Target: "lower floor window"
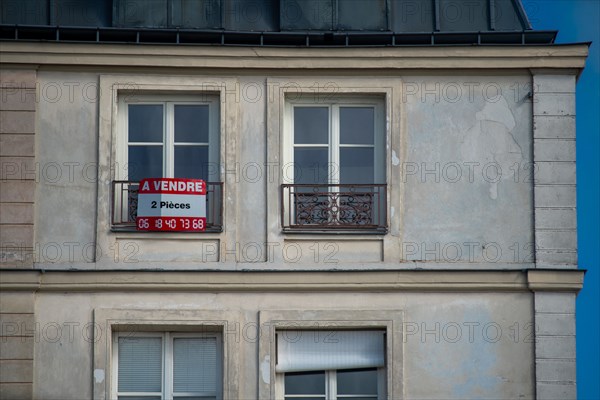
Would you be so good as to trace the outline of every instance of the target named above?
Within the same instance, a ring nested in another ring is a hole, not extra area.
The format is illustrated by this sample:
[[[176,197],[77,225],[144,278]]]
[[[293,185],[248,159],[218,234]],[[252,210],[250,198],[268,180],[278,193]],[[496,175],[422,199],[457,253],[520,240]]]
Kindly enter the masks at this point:
[[[335,370],[285,373],[284,377],[285,399],[322,399],[326,400],[343,399],[349,398],[354,399],[365,400],[369,399],[376,400],[383,397],[380,394],[379,382],[384,379],[383,369],[373,368],[359,369]]]
[[[115,367],[114,384],[116,398],[120,400],[174,400],[178,399],[195,400],[222,399],[221,369],[222,349],[220,335],[211,333],[196,334],[192,333],[154,332],[143,333],[133,332],[120,332],[114,335],[113,348],[113,358]]]
[[[276,368],[279,390],[284,399],[321,399],[326,400],[347,399],[376,400],[385,398],[385,333],[381,331],[346,331],[342,330],[322,331],[278,331],[277,336],[277,359]]]

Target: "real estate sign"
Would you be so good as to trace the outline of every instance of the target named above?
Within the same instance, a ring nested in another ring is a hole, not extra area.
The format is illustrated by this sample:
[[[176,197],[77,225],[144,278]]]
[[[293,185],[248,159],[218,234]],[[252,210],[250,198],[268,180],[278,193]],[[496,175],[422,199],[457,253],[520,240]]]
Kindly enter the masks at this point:
[[[136,222],[137,230],[148,231],[204,231],[206,227],[206,185],[203,180],[195,179],[163,178],[147,178],[140,181],[138,197],[138,206]]]

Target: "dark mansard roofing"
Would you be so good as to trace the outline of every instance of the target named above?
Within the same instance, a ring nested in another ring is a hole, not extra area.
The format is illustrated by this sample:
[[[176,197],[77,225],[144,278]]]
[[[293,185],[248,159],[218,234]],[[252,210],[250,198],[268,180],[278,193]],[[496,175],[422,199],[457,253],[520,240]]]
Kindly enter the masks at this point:
[[[93,0],[3,0],[0,4],[0,39],[45,41],[188,44],[307,47],[314,46],[346,47],[351,46],[476,45],[553,44],[557,31],[533,31],[520,0]]]

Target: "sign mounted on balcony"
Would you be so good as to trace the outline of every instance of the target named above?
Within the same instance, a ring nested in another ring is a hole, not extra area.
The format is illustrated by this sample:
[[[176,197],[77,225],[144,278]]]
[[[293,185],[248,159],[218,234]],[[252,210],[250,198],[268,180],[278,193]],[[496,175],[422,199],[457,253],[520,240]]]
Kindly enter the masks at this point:
[[[203,180],[195,179],[163,178],[148,178],[141,180],[139,185],[138,204],[136,223],[137,230],[146,231],[188,231],[197,232],[206,230],[206,185]]]

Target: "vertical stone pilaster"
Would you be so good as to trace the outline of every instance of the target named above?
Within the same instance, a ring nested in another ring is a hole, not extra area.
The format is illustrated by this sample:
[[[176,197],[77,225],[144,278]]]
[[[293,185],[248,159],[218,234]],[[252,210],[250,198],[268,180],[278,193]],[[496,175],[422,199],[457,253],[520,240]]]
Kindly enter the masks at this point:
[[[563,400],[576,399],[577,395],[576,388],[576,362],[575,329],[575,293],[536,292],[534,296],[536,341],[535,347],[536,385],[537,400]]]
[[[34,230],[34,206],[35,184],[37,176],[35,161],[35,121],[36,99],[36,70],[2,69],[0,73],[0,210],[0,268],[29,268],[33,266]]]
[[[36,332],[34,318],[34,294],[30,292],[14,292],[2,291],[0,295],[0,324],[2,328],[0,334],[0,398],[14,400],[31,399],[33,391],[33,363],[34,345]]]
[[[534,99],[533,110],[534,168],[534,192],[536,263],[536,268],[577,268],[576,201],[575,136],[575,75],[570,74],[560,75],[534,71],[533,80]]]

